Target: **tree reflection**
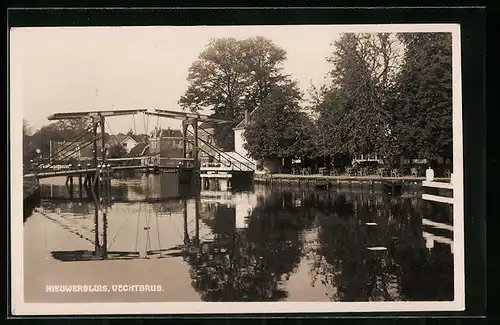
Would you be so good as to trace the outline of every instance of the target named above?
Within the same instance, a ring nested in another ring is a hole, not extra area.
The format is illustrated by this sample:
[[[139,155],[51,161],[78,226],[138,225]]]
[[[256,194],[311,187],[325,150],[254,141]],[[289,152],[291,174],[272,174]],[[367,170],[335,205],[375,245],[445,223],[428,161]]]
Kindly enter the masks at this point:
[[[326,293],[331,300],[346,301],[440,300],[453,298],[453,289],[447,283],[453,280],[452,267],[452,254],[447,250],[434,249],[430,251],[426,248],[422,233],[421,207],[414,198],[403,198],[399,197],[356,195],[351,195],[350,200],[344,195],[339,195],[325,203],[319,213],[318,245],[308,256],[313,259],[312,286],[318,280],[329,289]]]
[[[199,292],[204,301],[277,301],[285,299],[288,294],[282,287],[282,281],[294,272],[300,260],[302,245],[300,233],[308,224],[309,219],[294,202],[294,195],[290,193],[275,193],[268,198],[260,197],[257,205],[248,217],[248,228],[239,229],[235,228],[235,208],[220,205],[210,207],[212,215],[206,217],[207,223],[214,234],[214,240],[201,245],[200,251],[189,254],[188,259],[191,268],[192,286]]]

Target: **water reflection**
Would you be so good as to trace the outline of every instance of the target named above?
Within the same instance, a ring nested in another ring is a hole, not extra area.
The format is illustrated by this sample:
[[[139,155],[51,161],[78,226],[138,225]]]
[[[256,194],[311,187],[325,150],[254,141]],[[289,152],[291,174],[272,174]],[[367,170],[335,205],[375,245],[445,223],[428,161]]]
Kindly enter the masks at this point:
[[[206,216],[201,218],[211,230],[214,236],[213,240],[203,242],[201,251],[189,254],[187,260],[191,267],[191,276],[193,280],[193,285],[200,294],[203,301],[275,301],[287,298],[287,293],[284,282],[295,270],[300,261],[302,245],[301,232],[311,221],[294,206],[291,193],[283,195],[259,196],[256,202],[256,207],[245,216],[247,224],[243,227],[237,227],[236,207],[224,205],[208,205]]]
[[[259,186],[242,192],[222,191],[219,186],[196,192],[178,185],[172,186],[170,176],[144,175],[137,179],[116,181],[113,185],[111,199],[105,218],[103,209],[92,200],[71,200],[67,188],[61,185],[43,185],[41,206],[35,213],[58,225],[65,231],[86,242],[89,249],[82,249],[79,243],[75,249],[54,249],[49,252],[52,259],[65,262],[104,260],[180,260],[188,266],[190,280],[189,287],[197,293],[202,301],[252,301],[315,300],[348,301],[453,300],[453,229],[450,210],[446,205],[422,202],[418,193],[406,193],[402,196],[391,196],[383,194],[269,188]],[[176,273],[169,274],[169,267],[160,272],[176,278]],[[174,300],[182,299],[182,292],[173,293]],[[58,244],[62,247],[72,246],[72,241]],[[310,287],[306,295],[300,288]],[[127,264],[122,264],[123,271],[127,272]]]

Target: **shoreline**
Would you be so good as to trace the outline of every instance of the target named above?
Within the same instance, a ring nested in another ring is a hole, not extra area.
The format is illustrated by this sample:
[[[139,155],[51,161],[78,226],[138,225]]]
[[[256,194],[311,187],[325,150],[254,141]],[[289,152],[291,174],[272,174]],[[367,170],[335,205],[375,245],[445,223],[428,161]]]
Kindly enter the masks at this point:
[[[395,177],[389,177],[373,175],[367,176],[352,176],[342,175],[338,176],[322,175],[319,174],[311,175],[283,174],[255,174],[253,179],[257,181],[282,180],[290,180],[294,181],[303,180],[316,180],[314,181],[323,180],[331,181],[350,182],[403,182],[407,183],[418,182],[422,182],[427,179],[424,177],[407,176]],[[451,178],[436,178],[433,180],[437,181],[449,183]]]

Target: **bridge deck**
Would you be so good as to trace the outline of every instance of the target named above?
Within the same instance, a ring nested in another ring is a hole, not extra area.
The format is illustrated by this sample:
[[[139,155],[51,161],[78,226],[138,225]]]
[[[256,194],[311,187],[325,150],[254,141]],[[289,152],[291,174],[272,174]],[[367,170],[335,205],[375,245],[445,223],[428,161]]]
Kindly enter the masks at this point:
[[[36,173],[25,174],[24,177],[27,178],[34,177],[39,179],[44,178],[54,177],[61,176],[75,176],[84,175],[95,174],[97,170],[96,168],[89,168],[85,169],[66,170],[56,171],[52,171]],[[114,170],[112,171],[119,170],[139,170],[153,167],[149,166],[139,165],[141,166],[114,166],[109,169]],[[185,168],[169,166],[154,166],[156,168],[169,171],[186,170],[192,170],[192,168]]]

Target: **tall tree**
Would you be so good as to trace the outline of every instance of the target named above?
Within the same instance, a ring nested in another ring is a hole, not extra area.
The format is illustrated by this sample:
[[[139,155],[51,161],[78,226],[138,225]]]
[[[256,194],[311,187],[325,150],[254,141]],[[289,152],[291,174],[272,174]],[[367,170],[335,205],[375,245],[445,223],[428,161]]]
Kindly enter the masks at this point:
[[[32,128],[24,118],[23,120],[23,136],[30,136],[32,132]]]
[[[89,141],[93,138],[91,132],[88,132],[90,124],[87,119],[75,119],[73,120],[62,120],[43,126],[29,137],[29,145],[25,146],[24,153],[25,161],[28,161],[39,155],[35,153],[36,149],[40,149],[43,157],[49,157],[51,148],[50,142],[68,142],[76,139],[82,141]]]
[[[257,113],[253,115],[244,132],[245,142],[244,147],[255,160],[302,157],[310,152],[313,140],[314,125],[307,115],[301,109],[298,103],[300,95],[296,87],[276,87],[272,91],[264,100],[259,108]]]
[[[436,159],[440,156],[452,159],[452,146],[453,142],[452,127],[452,56],[451,33],[402,33],[397,36],[405,46],[405,57],[393,99],[392,107],[394,119],[394,134],[404,153],[409,156],[432,159]]]
[[[387,143],[391,141],[389,128],[391,119],[387,106],[387,98],[393,86],[398,68],[399,53],[395,36],[387,33],[347,33],[342,35],[340,39],[334,43],[335,52],[326,60],[334,66],[329,74],[331,81],[331,85],[323,88],[316,92],[313,105],[319,113],[318,128],[322,135],[322,145],[321,153],[333,155],[338,153],[363,154],[372,153],[387,154]]]
[[[221,38],[211,40],[207,46],[190,68],[188,76],[189,86],[185,94],[180,98],[179,103],[183,108],[193,111],[198,111],[204,109],[210,109],[217,117],[231,120],[231,124],[220,125],[216,126],[214,134],[217,145],[227,150],[232,150],[234,146],[232,128],[243,119],[245,110],[252,110],[260,104],[274,86],[290,83],[289,77],[283,73],[282,65],[286,59],[286,52],[264,37],[256,37],[244,40],[237,40],[233,38]]]

